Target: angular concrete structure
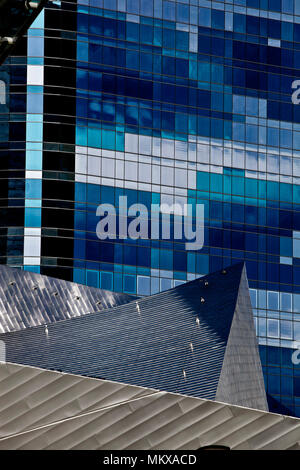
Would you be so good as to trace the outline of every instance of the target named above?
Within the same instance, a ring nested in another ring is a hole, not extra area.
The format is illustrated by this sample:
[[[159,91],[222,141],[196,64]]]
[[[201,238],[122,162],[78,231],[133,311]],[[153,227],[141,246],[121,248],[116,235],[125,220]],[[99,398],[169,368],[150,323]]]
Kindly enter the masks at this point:
[[[0,335],[0,339],[6,343],[6,361],[110,380],[172,392],[185,394],[264,410],[268,410],[245,269],[242,263],[166,291],[111,308],[95,314],[81,316],[51,324]]]

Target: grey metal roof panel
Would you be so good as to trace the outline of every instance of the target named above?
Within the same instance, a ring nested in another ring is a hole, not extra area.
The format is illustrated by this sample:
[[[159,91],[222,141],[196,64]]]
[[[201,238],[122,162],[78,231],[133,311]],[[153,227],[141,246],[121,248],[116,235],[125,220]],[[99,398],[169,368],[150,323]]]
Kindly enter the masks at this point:
[[[131,301],[137,297],[127,294],[110,292],[105,290],[86,286],[15,268],[12,268],[4,265],[0,265],[0,333],[14,331],[34,326],[47,324],[58,321],[99,311]]]

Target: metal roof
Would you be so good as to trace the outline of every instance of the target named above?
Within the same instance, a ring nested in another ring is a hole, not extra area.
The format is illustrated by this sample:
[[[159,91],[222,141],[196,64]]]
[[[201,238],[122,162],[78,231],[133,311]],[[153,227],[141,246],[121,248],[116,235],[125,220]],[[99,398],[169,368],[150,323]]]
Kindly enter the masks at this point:
[[[128,294],[118,293],[74,283],[27,271],[2,265],[0,265],[0,333],[14,331],[39,325],[50,324],[54,322],[97,312],[131,301],[137,297]]]
[[[245,266],[241,263],[161,293],[146,297],[93,314],[49,324],[47,330],[42,326],[0,335],[0,340],[5,341],[7,361],[71,373],[118,381],[211,399],[263,409],[268,409],[248,287]]]
[[[143,450],[194,450],[207,445],[223,445],[235,450],[300,450],[300,419],[280,415],[258,410],[141,387],[40,369],[16,364],[2,363],[0,367],[0,449],[30,449],[39,450],[62,449]]]

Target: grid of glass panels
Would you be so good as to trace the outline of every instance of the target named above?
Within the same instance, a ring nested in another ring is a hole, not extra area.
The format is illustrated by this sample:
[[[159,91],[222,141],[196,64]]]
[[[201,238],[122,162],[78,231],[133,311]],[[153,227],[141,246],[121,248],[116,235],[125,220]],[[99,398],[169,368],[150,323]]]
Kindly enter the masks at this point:
[[[255,320],[271,408],[300,416],[299,366],[291,361],[300,337],[300,215],[300,105],[292,103],[293,82],[300,79],[300,3],[295,0],[245,0],[223,1],[195,0],[80,0],[52,3],[31,30],[23,48],[1,70],[9,89],[9,108],[0,107],[1,148],[3,167],[2,203],[1,261],[94,286],[146,296],[242,260],[246,262]],[[96,235],[97,205],[105,202],[118,205],[119,196],[128,196],[129,204],[140,202],[150,208],[151,203],[205,204],[205,241],[202,250],[187,252],[180,240],[99,240]]]
[[[75,272],[83,282],[90,275],[99,286],[108,280],[102,281],[102,262],[107,261],[106,269],[114,263],[114,272],[110,274],[110,286],[143,295],[148,294],[220,268],[242,259],[246,261],[258,337],[260,343],[267,389],[275,411],[287,407],[288,412],[299,414],[297,398],[297,368],[290,358],[296,343],[300,338],[300,322],[298,317],[299,235],[298,221],[300,152],[300,108],[292,104],[293,83],[298,77],[300,30],[299,7],[296,2],[264,1],[208,2],[135,1],[112,4],[83,2],[79,10],[79,29],[77,86],[80,90],[77,95],[76,176],[75,191],[80,200],[88,201],[88,211],[93,211],[92,203],[102,200],[102,192],[108,194],[107,199],[116,203],[120,193],[142,202],[164,201],[205,205],[205,246],[199,253],[187,253],[178,242],[108,243],[103,254],[99,254],[100,265],[89,263],[89,269],[85,272],[88,249],[95,254],[97,242],[86,243],[81,232],[75,244],[80,261]],[[278,358],[277,368],[268,367],[269,356],[275,347],[289,355],[289,377]],[[86,224],[89,233],[96,222],[90,213],[84,223],[80,212],[78,228]],[[91,64],[88,69],[84,64],[87,58]],[[97,78],[101,70],[101,83]]]

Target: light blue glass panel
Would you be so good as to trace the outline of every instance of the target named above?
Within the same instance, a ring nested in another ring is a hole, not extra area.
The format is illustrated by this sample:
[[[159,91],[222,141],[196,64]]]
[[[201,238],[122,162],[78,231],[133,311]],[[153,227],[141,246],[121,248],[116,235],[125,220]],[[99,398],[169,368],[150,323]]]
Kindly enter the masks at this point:
[[[280,145],[286,148],[292,148],[292,130],[282,129],[280,131]]]
[[[225,29],[229,31],[233,31],[233,13],[230,12],[226,12],[225,15]]]
[[[28,56],[37,57],[43,57],[44,55],[44,38],[42,37],[29,36],[28,39]]]
[[[36,273],[40,273],[40,266],[25,266],[23,267],[25,271],[35,272]]]
[[[189,7],[188,5],[184,5],[181,3],[177,3],[176,6],[176,18],[177,22],[181,22],[188,23],[189,21]]]
[[[293,257],[300,258],[300,239],[293,239]]]
[[[282,13],[289,14],[293,14],[294,10],[293,6],[294,2],[294,1],[297,2],[297,0],[283,0],[281,1],[282,5]]]
[[[118,292],[122,292],[123,290],[123,281],[122,274],[117,272],[118,273],[114,273],[114,291]]]
[[[30,122],[42,122],[43,120],[43,115],[41,114],[33,114],[27,113],[26,118],[27,121]]]
[[[294,149],[298,149],[299,151],[300,147],[300,132],[293,131],[293,145]]]
[[[245,96],[235,95],[233,95],[233,112],[237,114],[245,114],[245,109],[246,101]]]
[[[267,295],[266,291],[262,290],[259,290],[258,293],[258,307],[261,308],[266,308],[267,306]]]
[[[162,278],[161,281],[161,289],[159,290],[164,291],[172,288],[172,281],[173,280],[169,279]]]
[[[41,225],[41,209],[37,208],[26,208],[25,211],[25,226],[28,227],[40,227]]]
[[[27,87],[27,91],[30,93],[37,94],[43,94],[43,86],[39,85],[28,85]]]
[[[154,17],[157,18],[162,18],[162,0],[154,0]]]
[[[270,146],[279,146],[279,129],[267,127],[267,144]]]
[[[109,290],[113,290],[113,273],[109,272],[101,272],[101,282],[100,287],[103,289]]]
[[[163,18],[168,20],[175,21],[176,17],[175,12],[175,3],[171,2],[172,1],[163,0]]]
[[[198,64],[198,80],[208,82],[210,81],[210,63],[200,62]]]
[[[43,157],[42,155],[42,151],[32,150],[27,150],[26,155],[26,170],[42,170],[42,161]]]
[[[139,13],[139,3],[141,2],[134,0],[127,0],[127,10],[126,8],[127,13],[132,13],[138,15]],[[105,8],[114,9],[111,7],[111,3],[110,0],[104,0],[104,1]]]
[[[159,288],[159,278],[155,277],[152,277],[151,280],[151,294],[153,294],[158,293],[160,289]]]
[[[258,116],[258,99],[253,97],[246,97],[246,114],[252,116]]]
[[[34,29],[35,28],[43,28],[44,26],[44,10],[42,10],[32,24],[30,30]]]
[[[233,122],[233,139],[240,141],[245,141],[245,125],[241,123],[235,122]]]
[[[77,44],[77,60],[85,62],[87,62],[89,54],[89,44],[88,42],[84,42],[78,41]]]
[[[293,326],[292,322],[290,321],[281,320],[280,323],[280,337],[284,339],[293,339],[293,330],[292,326]]]
[[[254,289],[250,289],[250,295],[252,307],[255,308],[257,307],[257,291]]]
[[[75,282],[81,284],[85,284],[86,274],[84,269],[80,269],[76,268],[73,271],[73,282]]]
[[[97,148],[101,148],[101,133],[100,129],[94,128],[88,128],[88,146],[91,147]]]
[[[106,130],[102,130],[102,145],[104,149],[113,150],[115,150],[116,144],[115,145],[116,137],[116,133],[113,131]]]
[[[153,0],[140,0],[140,14],[143,16],[153,16]]]
[[[259,336],[265,337],[266,335],[266,319],[264,318],[259,318],[258,321],[258,330]]]
[[[37,179],[26,179],[25,187],[25,191],[26,197],[31,198],[41,198],[42,196],[42,181]]]
[[[294,294],[293,297],[293,309],[294,313],[300,313],[300,294]]]
[[[25,199],[25,207],[41,207],[41,199]]]
[[[43,146],[42,142],[26,142],[26,151],[29,150],[34,150],[38,151],[37,150],[41,151],[43,150]]]
[[[294,326],[294,340],[300,340],[300,322],[296,321],[293,326]]]
[[[138,276],[137,279],[137,293],[140,295],[150,295],[151,291],[150,284],[150,278],[145,276]]]
[[[86,146],[88,145],[87,128],[85,127],[78,127],[77,125],[76,130],[76,145],[82,146]]]
[[[273,310],[278,310],[279,308],[279,296],[277,292],[268,291],[268,309]]]
[[[99,287],[99,273],[98,271],[88,270],[86,272],[86,284],[89,286],[95,287]]]
[[[43,112],[43,95],[41,94],[36,94],[28,93],[27,96],[27,112],[30,113],[35,113],[42,114]]]
[[[291,294],[282,292],[281,294],[280,292],[280,309],[284,311],[291,311],[292,309],[292,296]]]
[[[258,143],[258,126],[249,124],[246,124],[246,142],[249,143],[254,144]]]
[[[199,25],[202,26],[207,27],[211,27],[211,9],[199,7]]]
[[[132,275],[130,275],[124,274],[123,280],[123,284],[124,292],[134,294],[136,293],[136,277]]]
[[[37,142],[41,142],[43,138],[43,125],[42,123],[38,123],[28,122],[26,128],[26,140],[29,141]]]
[[[267,322],[267,336],[270,337],[274,337],[278,338],[279,336],[279,320],[272,319],[268,319]]]

